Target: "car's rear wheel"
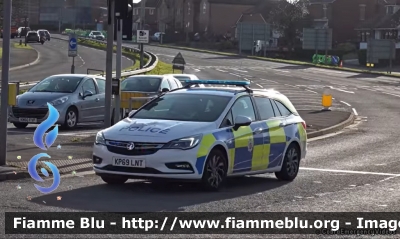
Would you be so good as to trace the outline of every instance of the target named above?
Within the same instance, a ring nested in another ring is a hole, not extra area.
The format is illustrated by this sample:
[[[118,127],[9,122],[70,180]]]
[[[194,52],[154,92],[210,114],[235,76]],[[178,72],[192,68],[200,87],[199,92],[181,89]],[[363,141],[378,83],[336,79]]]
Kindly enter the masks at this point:
[[[13,125],[17,128],[22,129],[27,127],[28,125],[28,123],[13,123]]]
[[[65,121],[63,125],[63,128],[68,129],[73,129],[77,127],[78,121],[78,113],[76,109],[77,108],[71,107],[69,108],[68,109],[66,113],[65,120]]]
[[[102,180],[108,184],[114,184],[112,185],[119,184],[124,184],[128,179],[128,178],[120,176],[101,176]]]
[[[284,157],[284,160],[282,166],[281,171],[275,173],[276,177],[280,180],[289,181],[293,181],[297,176],[299,170],[300,162],[300,150],[298,146],[298,145],[292,143],[288,148]]]
[[[217,149],[213,149],[210,153],[207,159],[204,169],[202,180],[202,187],[208,191],[218,191],[222,186],[225,182],[227,171],[228,166],[227,164],[227,160],[224,153]]]

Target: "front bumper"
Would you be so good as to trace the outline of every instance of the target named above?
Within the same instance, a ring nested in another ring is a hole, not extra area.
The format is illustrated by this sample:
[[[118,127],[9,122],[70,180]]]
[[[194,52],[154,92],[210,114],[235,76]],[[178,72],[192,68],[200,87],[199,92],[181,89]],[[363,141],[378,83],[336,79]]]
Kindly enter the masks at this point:
[[[201,179],[204,163],[204,159],[197,160],[197,147],[189,150],[165,149],[160,149],[152,154],[131,156],[114,153],[109,151],[108,146],[95,144],[93,148],[93,161],[94,165],[93,168],[97,175],[119,175],[130,178],[135,179],[161,178],[166,179],[196,181]],[[113,158],[134,159],[144,160],[144,168],[135,167],[113,166]],[[180,167],[183,165],[187,165],[184,167]]]
[[[39,124],[46,120],[48,116],[48,108],[27,108],[13,107],[9,107],[9,114],[8,121],[11,123],[24,123],[35,124]],[[58,110],[56,106],[56,108],[60,115],[58,120],[55,124],[63,124],[65,119],[65,111]]]

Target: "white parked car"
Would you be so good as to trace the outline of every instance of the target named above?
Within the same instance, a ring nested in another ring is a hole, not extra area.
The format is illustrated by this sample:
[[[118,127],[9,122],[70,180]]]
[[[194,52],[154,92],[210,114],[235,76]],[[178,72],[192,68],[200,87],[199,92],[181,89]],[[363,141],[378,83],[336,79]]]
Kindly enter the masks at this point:
[[[98,31],[91,31],[88,36],[89,38],[97,40],[105,40],[105,37],[102,32]]]
[[[186,87],[162,94],[132,113],[126,118],[115,125],[97,133],[93,153],[94,171],[108,184],[124,184],[129,178],[191,180],[201,182],[207,190],[219,190],[225,181],[226,177],[270,173],[274,173],[279,180],[293,181],[298,173],[301,159],[305,157],[307,140],[305,123],[287,97],[276,91],[261,90],[248,88],[249,82],[243,81],[188,81]],[[235,85],[239,87],[190,87],[191,84]]]
[[[189,80],[199,80],[199,79],[196,75],[192,74],[168,74],[166,75],[171,76],[177,79],[181,82],[183,86],[187,85],[186,81]],[[204,87],[204,85],[202,84],[198,84],[200,85],[195,85],[199,87]]]

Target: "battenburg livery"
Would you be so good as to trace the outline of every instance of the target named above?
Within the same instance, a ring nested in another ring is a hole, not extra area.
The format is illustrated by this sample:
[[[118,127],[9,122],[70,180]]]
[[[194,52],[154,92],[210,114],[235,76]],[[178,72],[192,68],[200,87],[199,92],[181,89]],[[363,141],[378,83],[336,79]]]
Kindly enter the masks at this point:
[[[123,184],[130,178],[190,180],[199,181],[208,189],[217,191],[225,181],[225,177],[269,173],[274,173],[278,179],[291,181],[295,179],[298,173],[300,162],[306,155],[306,124],[287,97],[274,90],[249,89],[249,82],[241,81],[190,80],[184,88],[174,90],[159,96],[146,104],[115,125],[102,131],[97,134],[93,152],[94,171],[108,184]],[[215,85],[212,87],[191,87],[192,84]]]

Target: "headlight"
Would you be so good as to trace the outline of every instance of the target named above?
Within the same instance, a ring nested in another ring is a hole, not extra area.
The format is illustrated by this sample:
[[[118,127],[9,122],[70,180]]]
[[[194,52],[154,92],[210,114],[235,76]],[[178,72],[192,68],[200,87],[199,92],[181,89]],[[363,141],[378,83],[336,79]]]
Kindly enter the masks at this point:
[[[193,148],[197,146],[201,140],[202,139],[202,135],[194,135],[196,136],[187,137],[175,140],[172,141],[166,144],[163,148],[166,149],[180,149],[185,150]]]
[[[104,136],[102,132],[101,131],[97,133],[95,141],[95,144],[99,144],[104,145],[106,144]]]
[[[52,104],[54,106],[56,106],[64,103],[70,98],[68,97],[64,97],[60,98],[49,103]]]

